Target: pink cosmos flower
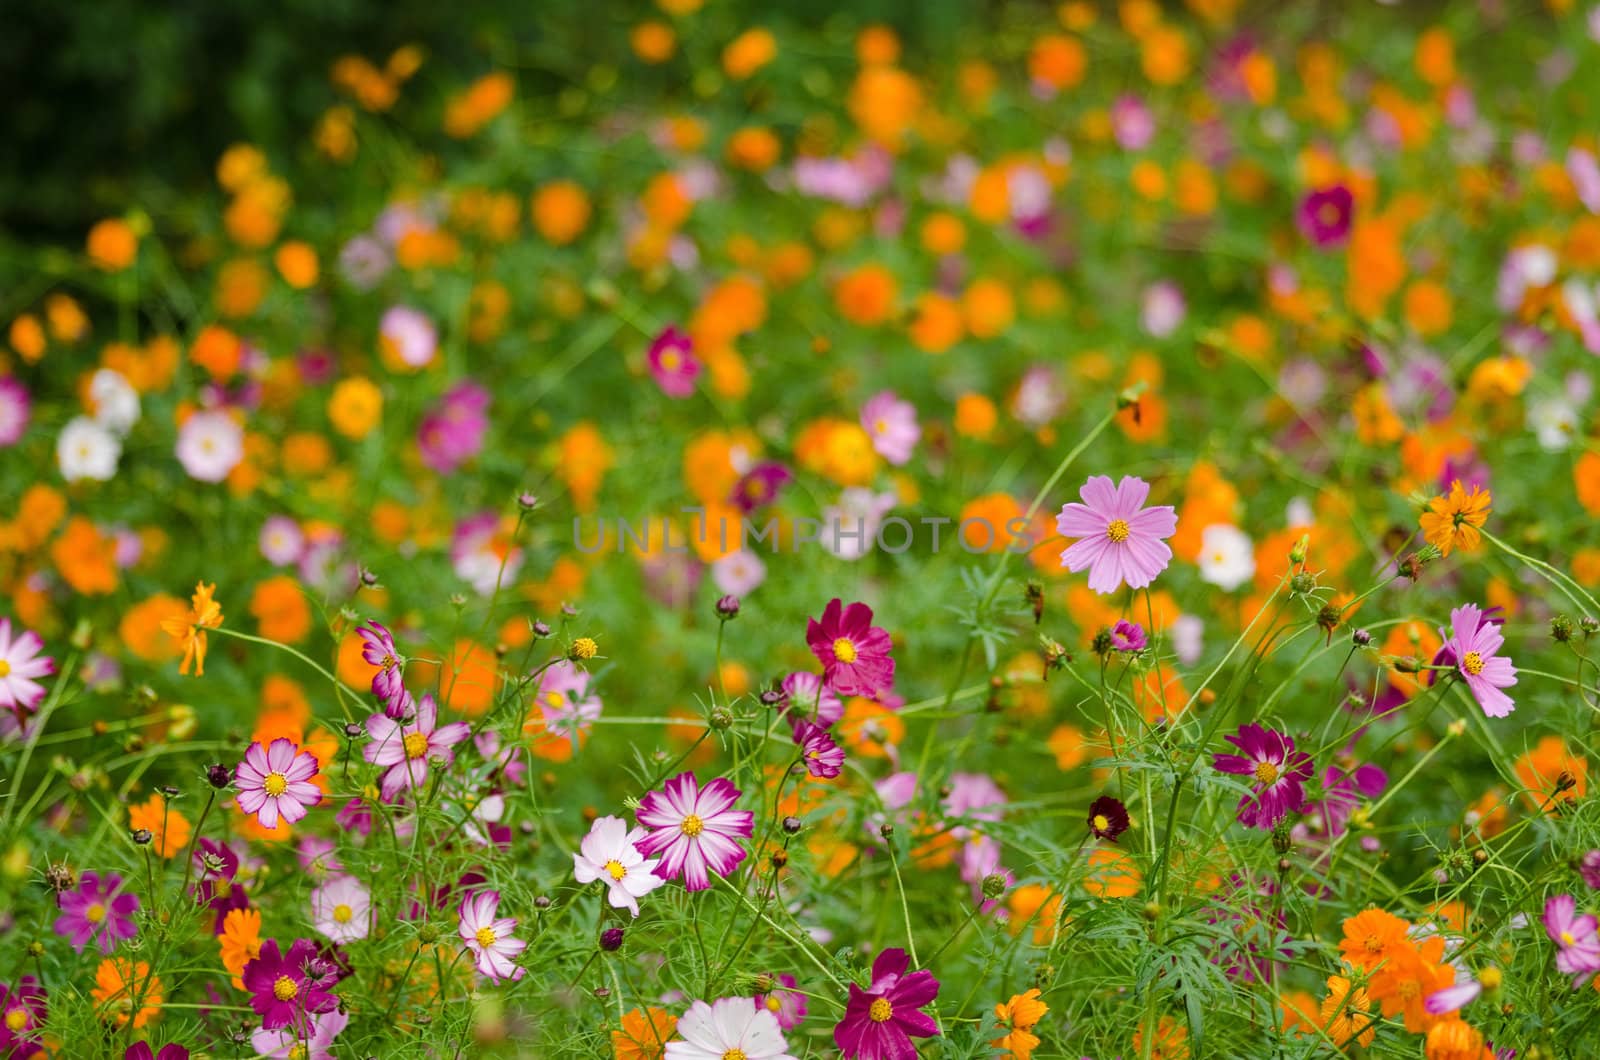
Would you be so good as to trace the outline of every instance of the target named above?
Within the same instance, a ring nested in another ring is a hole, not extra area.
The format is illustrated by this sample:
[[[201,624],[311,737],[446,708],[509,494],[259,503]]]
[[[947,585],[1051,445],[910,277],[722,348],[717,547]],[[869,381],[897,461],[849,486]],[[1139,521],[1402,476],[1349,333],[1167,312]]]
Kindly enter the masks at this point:
[[[805,671],[795,671],[784,677],[780,686],[786,698],[782,709],[792,728],[797,728],[801,721],[811,721],[824,727],[829,727],[843,716],[844,708],[842,700],[830,689],[819,675]]]
[[[845,608],[839,598],[834,598],[825,608],[820,621],[808,618],[807,635],[808,645],[824,667],[824,679],[829,687],[841,696],[875,696],[893,687],[895,664],[890,654],[892,643],[888,633],[883,629],[872,625],[873,612],[865,603],[855,602]]]
[[[647,356],[649,369],[654,380],[666,396],[678,399],[687,398],[693,394],[696,381],[701,371],[701,363],[694,353],[692,341],[687,334],[670,325],[652,340]]]
[[[570,661],[562,660],[553,664],[540,675],[533,698],[539,716],[528,721],[524,728],[525,734],[532,737],[542,733],[549,734],[549,738],[566,741],[574,753],[582,747],[593,724],[602,715],[603,703],[601,697],[588,689],[593,676]]]
[[[244,431],[228,412],[215,410],[194,412],[184,422],[177,437],[176,454],[187,475],[198,481],[214,483],[223,481],[244,458]]]
[[[1476,700],[1487,716],[1496,718],[1505,716],[1515,711],[1514,701],[1500,690],[1517,684],[1516,670],[1510,660],[1496,654],[1505,641],[1497,623],[1484,621],[1482,611],[1475,605],[1468,604],[1451,610],[1451,633],[1445,640],[1441,651],[1447,653],[1447,661],[1455,666]],[[1443,638],[1446,632],[1441,628],[1440,633]]]
[[[865,990],[851,982],[846,1012],[834,1029],[834,1040],[844,1057],[865,1060],[914,1060],[918,1051],[910,1038],[938,1036],[940,1032],[934,1019],[920,1010],[937,998],[940,982],[926,969],[907,974],[910,959],[903,949],[882,950],[872,965],[870,986]]]
[[[417,441],[424,464],[440,474],[449,474],[476,456],[482,450],[489,425],[487,410],[490,400],[489,392],[477,383],[466,380],[449,390],[434,407],[422,417],[418,430]]]
[[[274,829],[280,818],[292,824],[305,818],[309,807],[322,801],[323,793],[311,780],[319,771],[318,761],[310,752],[302,751],[289,739],[280,737],[264,748],[260,742],[252,743],[243,760],[235,768],[235,783],[238,789],[237,804],[242,811],[255,815],[263,828]]]
[[[371,693],[385,704],[385,713],[391,718],[400,719],[410,709],[412,698],[403,685],[404,658],[397,649],[391,633],[381,624],[374,619],[366,625],[357,627],[356,632],[362,643],[362,657],[367,664],[378,668],[371,681]]]
[[[661,790],[645,794],[636,812],[637,821],[652,832],[634,845],[642,855],[663,855],[653,871],[664,880],[683,878],[686,890],[704,890],[711,886],[709,871],[725,877],[733,872],[748,853],[736,840],[753,836],[753,813],[731,809],[742,793],[725,778],[716,778],[701,788],[692,772],[684,772],[666,782]]]
[[[1304,752],[1297,752],[1292,738],[1252,723],[1242,726],[1237,734],[1224,737],[1242,751],[1243,755],[1223,753],[1215,756],[1214,767],[1221,772],[1254,778],[1254,792],[1242,796],[1237,811],[1237,820],[1247,827],[1269,830],[1282,818],[1305,807],[1306,801],[1304,782],[1313,774],[1312,758]]]
[[[1455,984],[1430,994],[1424,1001],[1424,1007],[1427,1012],[1434,1015],[1442,1015],[1457,1011],[1477,998],[1481,993],[1483,988],[1481,983],[1471,975],[1458,972],[1458,980]]]
[[[386,310],[380,322],[380,343],[388,348],[403,364],[412,369],[420,369],[433,360],[438,346],[437,329],[424,313],[409,306],[395,305]]]
[[[316,930],[338,945],[365,938],[370,931],[372,918],[370,892],[360,881],[351,876],[336,876],[311,891],[312,923]]]
[[[0,378],[0,448],[10,447],[20,441],[31,419],[31,400],[28,390],[20,381],[9,377]]]
[[[639,915],[638,899],[668,882],[654,872],[659,862],[646,859],[636,846],[649,834],[642,828],[628,829],[625,821],[615,816],[598,817],[580,844],[580,850],[573,854],[575,880],[583,886],[600,879],[607,886],[609,904],[614,908],[628,908],[636,919]]]
[[[1080,489],[1081,502],[1064,505],[1055,523],[1061,535],[1080,539],[1061,553],[1062,565],[1074,572],[1090,569],[1088,586],[1097,593],[1108,594],[1125,584],[1133,589],[1147,587],[1169,564],[1173,553],[1163,540],[1175,533],[1177,520],[1173,506],[1143,507],[1150,485],[1138,477],[1124,476],[1115,487],[1108,476],[1091,476]]]
[[[264,523],[258,541],[261,555],[276,566],[286,566],[294,564],[300,559],[306,544],[305,536],[297,521],[286,515],[270,516]]]
[[[363,757],[370,763],[387,767],[379,785],[384,799],[391,799],[404,789],[419,787],[427,782],[430,762],[448,765],[455,761],[451,747],[469,737],[472,728],[465,722],[456,722],[441,727],[437,726],[437,706],[431,693],[425,693],[418,703],[416,715],[411,723],[403,725],[383,713],[376,713],[368,717],[366,725],[369,741],[363,749]]]
[[[874,449],[892,465],[901,466],[909,461],[921,434],[917,420],[915,406],[899,398],[891,391],[883,391],[868,400],[861,410],[860,421],[870,438]]]
[[[61,893],[58,901],[62,914],[53,925],[54,931],[68,940],[75,950],[80,953],[92,939],[103,953],[110,954],[121,940],[133,938],[137,932],[133,916],[140,904],[135,895],[122,891],[123,878],[117,873],[108,873],[103,879],[95,870],[84,871],[77,889]]]
[[[1354,197],[1350,189],[1341,184],[1312,191],[1303,198],[1296,212],[1295,221],[1302,235],[1318,249],[1324,249],[1338,245],[1346,239],[1351,228],[1354,211]]]
[[[25,720],[24,715],[36,709],[45,695],[45,688],[34,679],[55,674],[54,658],[40,655],[44,643],[37,633],[27,629],[13,639],[10,618],[0,618],[0,708],[10,712],[20,729]]]
[[[801,1025],[809,1009],[805,996],[794,989],[798,984],[794,976],[784,973],[767,975],[774,985],[765,993],[757,993],[753,999],[758,1007],[773,1013],[781,1030],[789,1030]]]
[[[1572,895],[1554,895],[1547,899],[1543,915],[1543,921],[1548,935],[1557,945],[1556,965],[1559,971],[1572,976],[1575,990],[1600,970],[1600,936],[1597,932],[1597,919],[1591,914],[1576,915],[1576,902]]]
[[[811,776],[830,779],[840,775],[845,759],[845,751],[834,742],[826,728],[806,721],[799,721],[794,728],[793,737],[796,744],[801,750],[801,757]]]
[[[276,1030],[258,1029],[251,1034],[251,1043],[259,1057],[269,1060],[334,1060],[333,1046],[335,1038],[349,1023],[349,1015],[335,1008],[328,1012],[311,1015],[309,1019],[309,1033],[303,1035],[290,1028]]]
[[[500,895],[498,891],[487,890],[467,893],[460,906],[459,933],[466,947],[476,959],[478,971],[493,980],[521,980],[526,970],[515,964],[512,959],[526,948],[526,941],[512,937],[517,925],[517,919],[497,917]]]

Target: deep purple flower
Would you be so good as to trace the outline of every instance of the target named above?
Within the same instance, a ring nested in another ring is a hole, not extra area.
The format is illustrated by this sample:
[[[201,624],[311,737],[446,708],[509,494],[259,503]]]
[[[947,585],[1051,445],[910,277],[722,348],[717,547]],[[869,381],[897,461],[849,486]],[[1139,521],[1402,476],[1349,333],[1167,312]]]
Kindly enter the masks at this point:
[[[172,1042],[161,1048],[160,1052],[153,1052],[151,1046],[146,1042],[141,1041],[133,1044],[126,1050],[123,1060],[189,1060],[190,1053],[186,1047]]]
[[[652,832],[634,846],[644,856],[662,855],[653,872],[664,880],[683,878],[687,890],[703,890],[711,887],[710,871],[724,877],[732,873],[748,854],[736,840],[753,836],[753,812],[732,809],[742,792],[720,776],[701,788],[692,772],[684,772],[664,783],[662,790],[646,793],[636,811],[637,822]]]
[[[235,881],[240,868],[240,859],[228,844],[201,838],[194,852],[195,897],[198,903],[209,907],[215,912],[214,934],[221,935],[228,911],[247,908],[249,904],[244,888]]]
[[[1351,228],[1354,210],[1354,197],[1350,189],[1342,185],[1311,191],[1302,201],[1296,213],[1296,223],[1303,236],[1320,250],[1338,245],[1346,239]]]
[[[1451,628],[1449,636],[1442,627],[1439,634],[1446,639],[1440,652],[1449,651],[1451,660],[1485,714],[1492,718],[1504,717],[1515,710],[1515,702],[1500,689],[1517,684],[1516,670],[1510,660],[1496,654],[1505,642],[1498,623],[1491,620],[1476,605],[1468,604],[1451,610]]]
[[[1254,791],[1241,797],[1237,812],[1237,820],[1245,826],[1269,830],[1281,819],[1304,808],[1306,801],[1304,783],[1313,773],[1313,761],[1307,753],[1295,751],[1293,738],[1252,723],[1242,726],[1237,734],[1224,737],[1242,751],[1242,755],[1223,753],[1215,756],[1214,767],[1221,772],[1250,777],[1254,782]]]
[[[60,894],[58,901],[62,914],[54,923],[54,932],[68,939],[75,951],[80,952],[93,939],[103,954],[111,954],[120,940],[133,938],[138,931],[132,917],[141,904],[134,894],[121,892],[123,877],[112,872],[103,878],[94,870],[83,872],[78,889]]]
[[[696,381],[702,369],[701,363],[694,353],[691,337],[670,324],[652,341],[647,354],[649,369],[654,380],[667,396],[677,399],[687,398],[693,394]]]
[[[750,513],[774,501],[784,486],[793,480],[794,476],[785,465],[774,462],[763,462],[746,471],[735,485],[731,500],[742,512]]]
[[[1220,927],[1213,959],[1230,977],[1246,984],[1270,981],[1272,963],[1293,958],[1292,938],[1287,929],[1287,921],[1282,911],[1271,912],[1277,885],[1268,878],[1255,883],[1247,877],[1234,874],[1203,913],[1209,923]]]
[[[855,602],[845,608],[839,598],[835,598],[825,607],[821,620],[808,619],[807,643],[824,667],[824,678],[829,687],[842,696],[874,696],[891,688],[894,680],[895,663],[891,655],[892,643],[888,633],[883,629],[872,625],[872,611],[865,603]]]
[[[399,652],[389,631],[374,619],[365,626],[358,626],[356,632],[362,642],[362,655],[365,663],[379,668],[371,682],[371,693],[384,703],[386,715],[397,720],[403,717],[411,705],[411,698],[403,683],[403,670],[404,658]]]
[[[846,1012],[834,1029],[834,1040],[844,1057],[865,1060],[914,1060],[918,1052],[911,1038],[938,1036],[940,1032],[934,1019],[920,1010],[937,998],[940,984],[926,969],[907,974],[910,959],[904,950],[896,948],[882,951],[873,963],[870,984],[865,991],[855,983],[850,984]]]
[[[1059,534],[1080,539],[1061,553],[1061,565],[1074,572],[1089,569],[1088,587],[1098,593],[1108,594],[1125,584],[1132,588],[1146,587],[1169,565],[1173,553],[1163,540],[1176,533],[1176,513],[1172,506],[1143,507],[1150,485],[1138,477],[1124,476],[1115,487],[1108,476],[1091,476],[1079,490],[1083,503],[1066,503],[1055,521]]]
[[[1112,647],[1117,651],[1130,653],[1141,651],[1149,645],[1144,629],[1139,624],[1120,619],[1111,629],[1110,636]]]
[[[263,941],[259,955],[247,963],[242,974],[243,985],[252,994],[251,1005],[262,1018],[262,1026],[268,1030],[303,1025],[308,1014],[328,1012],[337,1006],[338,998],[326,989],[331,985],[317,956],[315,944],[309,939],[296,939],[286,954],[281,953],[276,939]]]
[[[845,751],[835,743],[826,728],[806,721],[801,721],[795,726],[793,735],[796,744],[801,750],[802,759],[811,777],[832,778],[840,775],[845,758]]]
[[[1101,795],[1089,807],[1087,818],[1088,829],[1095,838],[1114,842],[1130,825],[1130,816],[1124,804],[1113,796]]]

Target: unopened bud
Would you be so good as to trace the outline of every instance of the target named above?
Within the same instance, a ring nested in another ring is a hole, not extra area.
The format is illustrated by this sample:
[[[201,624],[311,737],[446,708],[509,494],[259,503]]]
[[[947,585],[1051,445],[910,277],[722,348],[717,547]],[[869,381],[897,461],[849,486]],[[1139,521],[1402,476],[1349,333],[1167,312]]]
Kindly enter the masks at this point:
[[[732,594],[728,594],[719,598],[715,604],[716,614],[724,621],[733,619],[739,614],[741,606],[740,598]]]
[[[997,899],[1004,894],[1007,888],[1007,883],[1005,877],[999,874],[990,873],[984,877],[981,884],[981,892],[986,899],[991,900]]]
[[[224,764],[217,763],[208,767],[206,775],[209,784],[214,788],[219,790],[227,787],[233,782],[232,770]]]
[[[781,823],[782,830],[789,835],[797,834],[802,829],[802,822],[798,817],[792,816],[785,816]]]
[[[719,706],[712,710],[709,717],[710,726],[714,729],[721,731],[725,731],[733,726],[734,722],[733,714],[727,708]]]
[[[607,952],[614,952],[622,946],[624,939],[624,930],[619,927],[613,927],[602,931],[599,941],[600,948]]]
[[[1552,639],[1560,643],[1570,642],[1574,632],[1574,626],[1572,620],[1567,615],[1560,615],[1552,618],[1550,625],[1550,631]]]

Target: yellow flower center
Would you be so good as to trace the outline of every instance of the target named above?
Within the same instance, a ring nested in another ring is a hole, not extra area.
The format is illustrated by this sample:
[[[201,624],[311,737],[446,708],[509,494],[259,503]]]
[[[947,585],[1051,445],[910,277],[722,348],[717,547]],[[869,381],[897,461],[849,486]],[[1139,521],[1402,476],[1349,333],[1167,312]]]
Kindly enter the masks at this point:
[[[544,700],[547,705],[553,708],[561,708],[565,703],[565,696],[559,692],[552,691],[544,694]]]
[[[1106,530],[1106,536],[1110,541],[1118,543],[1126,541],[1131,533],[1125,520],[1117,519],[1110,522]]]
[[[332,917],[335,922],[341,924],[349,923],[353,918],[353,910],[349,905],[341,903],[335,907],[332,913]]]
[[[690,814],[684,818],[680,825],[680,829],[683,835],[693,838],[699,836],[704,828],[703,822],[698,815]]]
[[[5,1019],[6,1025],[11,1032],[20,1032],[27,1027],[29,1020],[27,1010],[20,1008],[15,1008],[7,1013]]]
[[[0,657],[0,678],[3,678],[7,676],[11,673],[11,664],[6,660]]]
[[[286,975],[281,975],[273,982],[273,995],[279,1002],[287,1002],[296,998],[300,989],[295,980]]]
[[[776,994],[769,993],[764,1003],[767,1009],[775,1013],[781,1010],[781,1003]]]
[[[1570,931],[1563,931],[1560,936],[1560,941],[1566,946],[1571,946],[1575,945],[1576,939]]]
[[[605,863],[604,868],[613,880],[622,880],[626,875],[628,869],[615,859],[610,859]]]
[[[275,771],[267,774],[263,782],[263,788],[270,797],[279,797],[285,794],[288,786],[288,781],[284,774]]]
[[[889,1001],[883,998],[877,998],[871,1004],[868,1011],[869,1020],[878,1023],[887,1022],[892,1016],[892,1007]]]
[[[1269,785],[1275,783],[1279,776],[1279,768],[1275,763],[1268,761],[1262,761],[1257,764],[1254,771],[1254,775],[1259,782]]]
[[[747,1055],[742,1049],[736,1048],[732,1048],[725,1051],[722,1055],[721,1060],[747,1060]]]
[[[675,351],[667,350],[662,353],[660,359],[660,365],[662,369],[669,372],[673,372],[678,370],[682,362],[680,357]]]
[[[301,1042],[296,1042],[290,1049],[286,1055],[286,1060],[308,1060],[309,1054],[309,1050],[305,1043]]]
[[[485,926],[477,930],[475,934],[475,939],[481,947],[487,948],[493,946],[496,941],[496,935],[491,927]]]
[[[1108,831],[1110,823],[1107,817],[1102,814],[1096,814],[1092,819],[1092,826],[1097,831]]]
[[[576,658],[585,660],[593,658],[597,654],[598,648],[597,642],[593,639],[588,637],[579,637],[572,643],[572,653]]]
[[[1375,935],[1368,935],[1364,941],[1364,946],[1367,952],[1374,954],[1384,951],[1385,945],[1382,939]]]
[[[877,434],[881,435],[886,433],[888,425],[884,419],[880,418],[874,422],[874,429]]]
[[[1467,674],[1476,676],[1482,673],[1485,663],[1480,653],[1474,651],[1466,653],[1462,661],[1462,667]]]
[[[858,657],[858,652],[854,644],[848,638],[840,637],[833,642],[832,649],[837,661],[844,663],[853,663]]]
[[[107,911],[104,905],[98,902],[90,905],[85,912],[85,917],[90,923],[97,924],[103,921],[106,915]]]
[[[408,759],[417,759],[423,757],[428,751],[428,736],[421,732],[413,732],[405,735],[403,741],[405,753]]]

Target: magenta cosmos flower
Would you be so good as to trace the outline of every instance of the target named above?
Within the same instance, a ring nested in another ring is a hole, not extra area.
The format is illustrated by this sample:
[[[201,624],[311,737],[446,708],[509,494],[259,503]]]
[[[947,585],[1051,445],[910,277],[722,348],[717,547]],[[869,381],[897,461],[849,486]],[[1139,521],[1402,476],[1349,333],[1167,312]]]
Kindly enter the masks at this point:
[[[1451,610],[1451,633],[1445,640],[1441,651],[1447,654],[1448,662],[1456,667],[1476,700],[1487,716],[1496,718],[1506,716],[1515,710],[1515,703],[1501,689],[1517,684],[1516,670],[1510,660],[1496,654],[1505,641],[1498,624],[1484,620],[1483,612],[1475,605],[1468,604]],[[1446,632],[1441,628],[1440,633],[1443,638]]]
[[[404,726],[383,712],[370,715],[365,726],[370,740],[362,750],[367,762],[387,767],[379,784],[384,799],[391,799],[404,789],[421,787],[428,779],[430,762],[447,766],[454,761],[452,747],[471,736],[471,728],[466,722],[455,722],[441,727],[437,726],[437,706],[431,693],[425,693],[418,703],[415,718]]]
[[[824,680],[838,695],[872,697],[891,688],[894,680],[895,663],[890,654],[892,643],[886,630],[872,625],[873,612],[865,603],[855,602],[845,608],[839,598],[834,598],[825,608],[820,621],[808,618],[807,635],[808,645],[824,667]]]
[[[794,725],[793,739],[801,751],[802,760],[811,776],[819,778],[834,778],[840,775],[846,756],[844,750],[836,744],[826,728],[808,721],[801,720]]]
[[[499,891],[486,890],[467,893],[460,906],[459,934],[467,949],[473,954],[479,972],[493,980],[520,980],[526,971],[512,960],[526,948],[526,941],[512,937],[517,925],[517,919],[498,917]]]
[[[92,939],[102,952],[109,955],[120,940],[133,938],[137,931],[133,916],[140,906],[135,894],[121,892],[123,877],[113,872],[102,878],[96,871],[83,872],[78,889],[60,894],[59,903],[62,914],[53,925],[55,932],[68,940],[76,951],[81,952]]]
[[[238,789],[237,804],[242,811],[255,815],[263,828],[274,829],[280,818],[292,824],[304,818],[310,807],[321,802],[322,792],[311,780],[320,770],[313,754],[300,750],[290,739],[279,737],[266,747],[255,741],[247,751],[244,760],[235,767],[235,783]]]
[[[872,981],[865,991],[853,982],[849,986],[849,997],[845,1014],[834,1029],[834,1040],[844,1057],[865,1060],[914,1060],[918,1052],[911,1038],[938,1036],[937,1022],[919,1010],[936,999],[940,985],[929,970],[920,970],[907,975],[909,957],[903,949],[882,950],[872,965]]]
[[[385,713],[393,719],[403,717],[410,704],[410,696],[403,685],[403,670],[404,658],[398,651],[391,634],[383,625],[374,620],[355,629],[362,642],[362,657],[367,664],[378,668],[371,681],[371,693],[384,703]]]
[[[1324,249],[1337,245],[1345,240],[1351,228],[1354,209],[1354,197],[1349,189],[1341,185],[1311,191],[1301,202],[1296,212],[1296,224],[1303,236],[1317,248]]]
[[[489,391],[475,382],[465,381],[450,389],[422,418],[418,426],[417,441],[423,462],[439,474],[448,475],[473,458],[482,450],[489,425],[487,411],[490,401]]]
[[[1576,900],[1570,895],[1554,895],[1547,899],[1543,915],[1543,921],[1549,936],[1557,945],[1556,967],[1563,973],[1572,976],[1574,989],[1580,986],[1600,969],[1600,935],[1597,931],[1597,920],[1592,914],[1576,915]]]
[[[748,854],[736,840],[753,836],[753,813],[731,809],[742,793],[726,779],[717,777],[701,788],[692,772],[684,772],[666,782],[661,791],[646,793],[636,811],[637,822],[652,832],[634,845],[642,855],[662,855],[653,872],[664,880],[683,878],[686,890],[704,890],[711,886],[709,871],[727,877]]]
[[[320,963],[314,943],[308,939],[297,939],[286,953],[282,953],[276,940],[269,939],[262,943],[258,956],[247,963],[242,974],[243,987],[252,994],[251,1005],[262,1018],[263,1029],[274,1030],[288,1026],[303,1027],[309,1014],[328,1012],[337,1006],[338,998],[327,990],[325,977],[313,965]]]
[[[899,398],[891,391],[883,391],[868,400],[861,410],[861,425],[867,431],[874,449],[892,465],[901,466],[909,461],[921,434],[917,420],[915,407],[909,402]]]
[[[20,727],[24,721],[23,714],[33,712],[45,695],[45,688],[34,679],[56,673],[53,658],[40,655],[44,643],[36,632],[28,630],[13,638],[10,618],[0,618],[0,708],[11,712]]]
[[[47,1013],[47,992],[39,981],[31,975],[23,975],[13,988],[0,981],[0,1057],[15,1058],[21,1060],[44,1055],[43,1049],[39,1047],[40,1035]]]
[[[28,390],[17,380],[6,377],[0,379],[0,448],[7,448],[18,443],[25,432],[31,417],[31,400]]]
[[[1138,477],[1125,476],[1115,487],[1108,476],[1091,476],[1079,491],[1083,503],[1064,504],[1055,525],[1062,536],[1080,538],[1061,553],[1062,565],[1075,573],[1089,568],[1088,586],[1097,593],[1108,594],[1125,584],[1133,589],[1148,586],[1169,564],[1173,554],[1163,540],[1176,532],[1176,514],[1172,506],[1143,507],[1150,485]]]
[[[1313,763],[1308,753],[1296,751],[1292,738],[1255,724],[1247,724],[1225,739],[1239,748],[1242,754],[1216,754],[1214,765],[1220,772],[1250,777],[1254,782],[1252,793],[1242,796],[1237,811],[1237,820],[1245,826],[1269,830],[1281,819],[1304,808],[1306,801],[1304,782],[1312,775]]]
[[[695,383],[701,371],[701,363],[693,353],[691,337],[670,324],[651,343],[647,356],[650,373],[659,387],[667,396],[677,399],[688,398],[694,391]]]

